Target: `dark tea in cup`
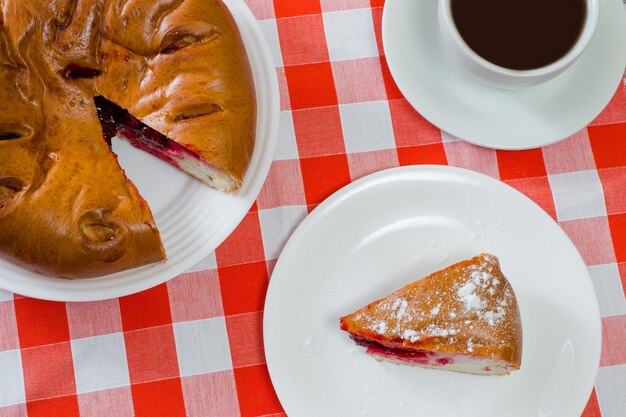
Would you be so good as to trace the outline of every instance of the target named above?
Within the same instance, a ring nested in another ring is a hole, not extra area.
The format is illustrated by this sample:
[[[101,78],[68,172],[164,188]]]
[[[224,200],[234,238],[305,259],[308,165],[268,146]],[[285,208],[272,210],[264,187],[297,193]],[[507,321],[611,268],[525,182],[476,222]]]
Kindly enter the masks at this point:
[[[451,0],[451,10],[454,23],[463,40],[474,52],[486,60],[501,67],[516,70],[530,70],[544,67],[557,61],[568,53],[576,44],[583,30],[587,16],[587,0]]]

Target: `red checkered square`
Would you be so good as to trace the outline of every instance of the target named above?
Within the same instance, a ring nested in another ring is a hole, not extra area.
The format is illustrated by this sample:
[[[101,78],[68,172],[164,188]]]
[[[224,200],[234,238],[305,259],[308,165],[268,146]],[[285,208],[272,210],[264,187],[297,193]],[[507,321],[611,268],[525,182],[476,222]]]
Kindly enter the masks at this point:
[[[4,301],[0,303],[0,352],[9,350],[19,349],[19,342],[18,331],[15,314],[14,303],[13,301]]]
[[[180,378],[174,378],[151,382],[132,385],[132,396],[134,404],[135,417],[186,417],[185,407]]]
[[[128,331],[162,325],[171,323],[172,319],[169,304],[168,292],[166,284],[165,283],[145,291],[128,296],[120,298],[119,301],[124,331]]]
[[[495,178],[499,178],[498,164],[495,150],[479,147],[464,141],[456,141],[452,142],[445,142],[444,147],[449,165],[464,168],[483,173]]]
[[[122,331],[122,326],[119,303],[117,299],[86,303],[67,303],[67,311],[70,333],[72,339],[82,338],[114,333]]]
[[[619,315],[621,316],[603,317],[602,320],[602,336],[603,340],[602,345],[602,351],[600,363],[600,367],[618,365],[626,363],[626,345],[624,341],[626,337],[626,315]]]
[[[615,123],[626,122],[626,91],[622,82],[620,83],[614,95],[609,103],[602,112],[591,124],[592,125],[612,124]]]
[[[384,51],[382,39],[382,14],[383,10],[381,6],[381,8],[372,8],[371,11],[374,30],[376,41],[380,57],[384,56]]]
[[[626,299],[626,262],[621,262],[619,263],[618,264],[618,268],[622,285],[623,290],[624,292],[624,296]]]
[[[79,406],[81,417],[133,417],[134,413],[130,387],[122,387],[102,391],[98,391],[79,395]]]
[[[497,155],[501,180],[507,180],[534,177],[539,177],[547,175],[542,152],[542,149],[530,149],[532,150],[514,151],[504,151],[498,150]]]
[[[14,301],[15,310],[21,347],[24,348],[61,342],[69,341],[69,335],[68,322],[65,304],[28,298],[18,298],[16,297]]]
[[[618,167],[614,168],[597,170],[603,187],[607,213],[612,214],[626,213],[626,193],[624,192],[626,189],[626,167]]]
[[[324,12],[329,12],[359,8],[365,8],[370,6],[370,0],[320,0],[321,7]]]
[[[219,266],[226,266],[245,263],[263,261],[265,257],[258,215],[258,211],[254,212],[249,212],[235,230],[216,250],[216,258]]]
[[[377,56],[359,59],[333,62],[331,64],[333,71],[338,100],[340,104],[354,103],[370,101],[386,100],[386,95],[385,86],[382,75],[380,60]]]
[[[398,166],[399,164],[397,151],[394,148],[389,150],[383,150],[350,154],[348,154],[348,159],[351,177],[353,181],[366,175],[382,170]]]
[[[586,127],[585,128],[567,139],[543,148],[543,153],[546,172],[551,175],[579,171],[595,169],[595,163]]]
[[[266,180],[257,200],[260,209],[267,209],[292,205],[302,205],[306,204],[303,181],[299,161],[297,160],[280,160],[273,162]]]
[[[337,106],[326,107],[300,110],[292,111],[294,129],[298,146],[298,150],[300,158],[306,158],[345,153],[345,147],[341,122],[340,113]]]
[[[196,375],[182,378],[181,380],[187,413],[187,417],[206,417],[217,416],[222,417],[239,416],[239,408],[233,371],[222,371],[208,374]]]
[[[5,407],[0,407],[0,417],[27,417],[27,411],[26,404],[18,404],[14,405]]]
[[[606,168],[626,166],[626,152],[624,151],[626,142],[626,123],[595,126],[589,126],[588,131],[595,159],[597,168]]]
[[[595,389],[593,389],[591,395],[587,404],[581,416],[582,417],[602,417],[599,406]]]
[[[264,301],[269,279],[265,262],[252,263],[219,268],[219,275],[224,311],[226,315],[238,314],[259,311],[263,310]]]
[[[76,395],[68,396],[44,399],[27,403],[27,409],[28,417],[80,417],[78,402]]]
[[[537,177],[533,178],[528,178],[513,180],[508,180],[504,182],[521,192],[530,198],[548,213],[553,219],[557,220],[557,215],[551,188],[547,177]]]
[[[329,61],[329,55],[325,36],[323,19],[321,14],[309,15],[277,20],[277,25],[281,48],[284,66],[315,63]]]
[[[344,186],[350,183],[350,177],[348,161],[346,154],[313,158],[304,158],[300,160],[304,184],[305,184],[305,193],[308,204],[319,204],[330,195]]]
[[[253,13],[257,20],[264,20],[271,19],[275,18],[274,6],[272,0],[244,0]]]
[[[217,317],[223,315],[223,310],[219,282],[216,269],[185,273],[167,282],[172,318],[174,322],[190,321]]]
[[[30,348],[22,350],[22,365],[23,369],[26,398],[28,402],[41,399],[74,394],[76,390],[71,349],[70,342],[60,343]]]
[[[381,68],[386,88],[387,96],[388,100],[405,100],[403,95],[397,86],[392,76],[385,57],[381,55]],[[374,17],[376,15],[373,10]]]
[[[615,257],[609,229],[608,217],[602,216],[600,217],[586,218],[559,222],[560,225],[576,246],[588,266],[611,263],[615,262]]]
[[[321,13],[321,6],[319,0],[298,1],[290,0],[274,0],[275,13],[277,18],[286,17],[299,16],[311,14],[317,14]]]
[[[441,131],[416,112],[406,100],[402,99],[389,101],[389,106],[396,144],[399,148],[412,146],[434,144],[441,144],[442,140]]]
[[[176,351],[173,329],[171,325],[167,325],[128,332],[124,334],[130,381],[133,384],[175,377],[179,375],[178,361]]]
[[[398,148],[397,152],[398,152],[399,163],[401,166],[421,164],[430,164],[447,165],[447,159],[442,142],[438,144],[435,144]]]
[[[261,311],[250,313],[226,317],[226,323],[231,351],[232,363],[234,368],[261,364],[266,363],[263,346],[263,314]]]
[[[285,71],[290,95],[291,109],[297,109],[337,105],[338,103],[331,66],[329,62],[318,63],[285,67]]]
[[[240,405],[241,417],[255,417],[275,413],[279,413],[283,411],[279,401],[273,389],[266,365],[259,365],[234,369],[235,378]]]
[[[619,262],[626,262],[626,213],[621,214],[608,215],[608,220],[612,237],[616,260]]]
[[[286,72],[284,67],[280,67],[276,69],[278,81],[280,96],[280,110],[290,110],[291,106],[288,85],[286,76]]]

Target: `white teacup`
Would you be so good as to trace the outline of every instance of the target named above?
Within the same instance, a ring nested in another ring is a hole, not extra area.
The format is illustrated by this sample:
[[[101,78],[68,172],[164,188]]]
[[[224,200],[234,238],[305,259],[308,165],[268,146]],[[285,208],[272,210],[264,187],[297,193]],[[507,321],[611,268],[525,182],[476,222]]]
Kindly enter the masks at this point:
[[[438,16],[439,26],[444,42],[452,57],[464,68],[479,80],[496,87],[508,89],[512,89],[536,85],[552,79],[573,64],[587,46],[592,37],[597,25],[599,14],[599,0],[587,0],[587,10],[586,19],[580,35],[577,41],[565,55],[556,61],[543,67],[529,70],[515,70],[499,66],[486,60],[471,49],[463,39],[456,26],[452,15],[451,0],[438,0]]]

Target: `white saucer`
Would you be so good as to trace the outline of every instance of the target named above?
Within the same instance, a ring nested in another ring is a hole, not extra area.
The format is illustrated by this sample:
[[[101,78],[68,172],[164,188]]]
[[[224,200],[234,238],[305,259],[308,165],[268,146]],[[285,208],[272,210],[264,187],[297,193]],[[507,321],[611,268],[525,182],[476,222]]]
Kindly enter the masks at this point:
[[[225,240],[246,215],[260,191],[269,170],[276,146],[279,114],[279,93],[275,67],[269,47],[255,17],[243,0],[225,0],[226,4],[232,13],[244,41],[253,73],[257,100],[257,132],[254,152],[241,188],[236,193],[228,194],[209,188],[170,165],[117,139],[113,140],[113,150],[118,154],[121,166],[149,204],[159,230],[168,258],[166,262],[141,267],[98,278],[78,280],[68,280],[41,275],[23,268],[0,257],[0,287],[9,291],[36,298],[58,301],[90,301],[114,298],[148,289],[182,273],[206,256]]]
[[[593,120],[610,101],[623,77],[626,61],[626,16],[622,0],[600,0],[600,14],[597,30],[587,48],[573,66],[557,77],[541,85],[519,90],[504,90],[490,87],[475,79],[455,63],[445,50],[437,22],[437,0],[386,0],[384,8],[382,29],[384,49],[391,73],[399,88],[409,102],[422,116],[447,133],[478,145],[499,149],[525,149],[545,146],[570,136],[583,128]]]
[[[286,245],[278,261],[269,284],[264,313],[264,339],[267,364],[277,394],[288,417],[529,417],[578,417],[583,410],[593,387],[601,350],[601,324],[597,299],[585,263],[565,233],[539,206],[514,189],[490,177],[470,171],[442,166],[413,166],[378,172],[348,185],[319,205],[300,225]],[[506,377],[485,377],[382,363],[365,354],[339,327],[339,318],[428,274],[485,251],[498,255],[504,273],[515,290],[523,324],[523,353],[521,369]]]

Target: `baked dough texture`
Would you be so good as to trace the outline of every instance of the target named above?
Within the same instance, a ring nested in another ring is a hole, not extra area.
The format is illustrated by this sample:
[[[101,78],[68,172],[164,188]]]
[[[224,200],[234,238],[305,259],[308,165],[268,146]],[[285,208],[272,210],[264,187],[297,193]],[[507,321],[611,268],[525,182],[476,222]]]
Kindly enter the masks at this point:
[[[494,255],[485,253],[471,259],[460,262],[407,285],[396,292],[340,319],[341,329],[349,332],[357,344],[368,347],[368,352],[382,359],[428,367],[477,374],[504,375],[520,368],[522,356],[522,325],[517,301],[512,287],[501,271],[499,261]]]
[[[106,100],[128,111],[142,127],[134,131],[154,129],[163,135],[163,141],[155,143],[142,139],[145,148],[210,185],[225,191],[234,191],[239,187],[253,151],[256,119],[255,98],[251,72],[243,44],[232,17],[225,6],[218,0],[0,0],[0,254],[11,261],[43,274],[66,278],[83,278],[105,275],[164,260],[165,253],[150,209],[119,165],[100,123],[94,99]],[[164,194],[180,191],[163,189]]]

